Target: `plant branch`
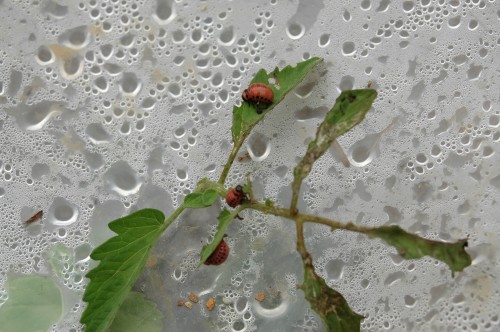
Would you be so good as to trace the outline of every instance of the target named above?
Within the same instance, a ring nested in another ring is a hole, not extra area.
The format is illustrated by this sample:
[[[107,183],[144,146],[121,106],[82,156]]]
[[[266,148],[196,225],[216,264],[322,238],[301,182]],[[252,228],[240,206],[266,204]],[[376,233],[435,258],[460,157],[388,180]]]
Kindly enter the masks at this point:
[[[229,173],[231,167],[240,149],[246,138],[246,135],[242,135],[235,144],[234,144],[230,154],[222,172],[219,178],[218,183],[224,185],[226,179]]]
[[[181,204],[168,218],[166,218],[164,223],[161,228],[161,232],[160,234],[168,228],[168,226],[187,208],[183,205],[185,204]]]
[[[247,191],[250,198],[250,201],[255,201],[255,197],[254,196],[252,183],[251,178],[251,173],[247,174]]]
[[[298,217],[295,221],[296,225],[297,237],[297,250],[300,254],[303,261],[305,264],[310,258],[310,256],[306,249],[305,244],[305,242],[303,230],[303,222],[304,221],[299,218]]]

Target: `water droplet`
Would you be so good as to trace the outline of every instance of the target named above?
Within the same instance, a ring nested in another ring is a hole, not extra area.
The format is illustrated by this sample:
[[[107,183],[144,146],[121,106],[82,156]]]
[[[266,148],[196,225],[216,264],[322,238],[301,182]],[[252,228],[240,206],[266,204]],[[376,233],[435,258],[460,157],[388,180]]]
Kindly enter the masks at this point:
[[[165,25],[171,22],[175,19],[176,15],[175,7],[174,5],[174,1],[172,0],[157,0],[157,5],[155,10],[153,14],[153,18],[157,23],[161,25]]]
[[[142,86],[142,82],[138,79],[135,73],[131,72],[124,72],[121,81],[119,82],[119,86],[120,90],[124,95],[129,96],[135,97],[139,92]]]
[[[266,159],[269,155],[271,150],[271,145],[269,139],[263,135],[257,133],[253,133],[246,143],[247,151],[253,161],[262,161]]]
[[[172,97],[177,98],[179,98],[182,94],[182,90],[179,84],[175,83],[171,83],[168,88],[168,92],[170,93]]]
[[[349,11],[345,10],[343,14],[343,17],[344,21],[349,22],[351,19],[351,15]]]
[[[109,86],[107,81],[105,77],[103,76],[99,76],[101,77],[96,78],[93,83],[94,83],[94,86],[99,92],[104,93],[108,91]]]
[[[410,308],[414,307],[416,303],[416,299],[413,297],[409,295],[405,295],[404,298],[405,305],[409,308]]]
[[[88,26],[83,25],[83,26],[76,27],[68,30],[59,36],[58,40],[59,44],[63,45],[76,50],[80,50],[84,48],[89,44],[91,40],[91,36],[88,30]]]
[[[111,139],[110,135],[107,133],[102,124],[98,123],[92,123],[87,126],[86,131],[85,131],[91,142],[95,144],[100,144],[109,143]]]
[[[458,16],[452,17],[448,20],[448,24],[449,28],[454,29],[458,28],[460,26],[461,22],[461,15],[456,15]]]
[[[298,23],[292,22],[287,27],[286,32],[289,38],[293,40],[296,40],[301,38],[305,33],[305,27],[302,25]]]
[[[47,216],[47,220],[50,224],[58,226],[67,226],[73,223],[78,219],[79,213],[78,207],[70,202],[64,198],[60,197],[56,197],[48,211]]]
[[[107,63],[103,65],[104,70],[106,70],[111,76],[115,76],[119,75],[122,71],[122,67],[116,64],[111,63]]]
[[[471,19],[469,22],[468,28],[472,31],[478,28],[479,24],[477,20],[475,19]]]
[[[152,97],[147,97],[142,101],[141,106],[143,109],[144,110],[152,110],[156,104],[156,99]]]
[[[84,66],[84,62],[82,57],[78,55],[74,55],[76,56],[63,60],[59,65],[59,70],[61,74],[61,76],[67,80],[73,80],[79,77],[83,72]]]
[[[50,119],[52,117],[63,112],[65,109],[61,103],[50,101],[43,101],[39,103],[31,106],[20,105],[14,109],[7,111],[15,117],[18,124],[22,129],[27,130],[33,131],[42,129],[43,127]]]
[[[55,55],[49,47],[45,46],[40,46],[37,51],[35,58],[40,65],[47,65],[54,62],[55,60]]]
[[[354,42],[344,42],[342,46],[342,52],[344,56],[349,56],[355,53],[355,46]]]
[[[75,261],[80,262],[85,262],[89,260],[90,258],[90,254],[92,250],[92,248],[89,243],[85,243],[75,248]]]
[[[403,4],[403,10],[407,13],[411,12],[414,9],[415,5],[413,1],[404,1]]]
[[[399,117],[397,117],[384,129],[378,133],[366,135],[364,138],[353,144],[349,150],[348,155],[349,160],[351,164],[357,167],[363,167],[370,163],[380,152],[379,149],[379,144],[382,137],[384,133],[391,129],[398,121]]]
[[[60,19],[64,17],[68,12],[68,6],[65,6],[61,5],[54,1],[48,1],[45,5],[43,9],[43,12],[53,16],[55,18]]]
[[[110,167],[108,171],[104,174],[103,178],[109,189],[117,193],[122,196],[128,196],[136,193],[141,189],[142,182],[137,173],[127,162],[123,161],[118,161]]]
[[[317,43],[320,45],[318,46],[323,48],[328,46],[330,43],[330,34],[322,34],[319,39],[319,42]]]
[[[134,34],[130,33],[128,33],[120,37],[119,42],[122,47],[127,48],[131,48],[134,44],[135,38]]]
[[[280,295],[282,296],[270,298],[268,296],[263,302],[259,302],[255,300],[252,306],[255,312],[255,314],[265,318],[276,318],[286,313],[289,306],[289,301],[285,295]]]
[[[308,106],[306,106],[301,109],[297,110],[295,113],[295,117],[297,121],[302,122],[307,121],[313,119],[323,119],[326,113],[329,111],[327,107],[323,106],[315,108],[311,108]]]
[[[226,26],[222,31],[219,37],[219,42],[220,44],[225,46],[229,46],[233,44],[236,38],[236,36],[234,32],[234,27],[232,26]]]
[[[47,164],[41,163],[37,163],[33,165],[31,174],[32,178],[37,180],[42,178],[44,176],[48,176],[50,173],[50,168]]]
[[[325,271],[327,275],[331,282],[332,280],[337,281],[341,279],[343,275],[344,271],[345,263],[343,260],[339,259],[335,259],[330,261],[325,265]]]
[[[404,272],[398,271],[399,272],[390,273],[384,281],[384,285],[386,286],[390,286],[397,282],[398,281],[404,278],[405,274]]]
[[[484,67],[480,65],[476,66],[473,64],[472,63],[468,71],[467,72],[467,78],[472,81],[474,80],[478,80],[481,75],[483,68]]]

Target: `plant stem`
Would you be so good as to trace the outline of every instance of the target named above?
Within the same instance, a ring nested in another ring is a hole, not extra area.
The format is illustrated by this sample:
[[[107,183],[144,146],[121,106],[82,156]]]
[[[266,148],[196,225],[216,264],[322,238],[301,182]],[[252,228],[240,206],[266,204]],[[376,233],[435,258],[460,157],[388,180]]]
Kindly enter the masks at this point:
[[[305,242],[303,230],[303,222],[304,221],[299,218],[295,220],[296,225],[297,237],[297,250],[300,254],[303,261],[305,262],[305,261],[309,255],[307,251],[305,246]]]
[[[301,186],[302,178],[295,176],[292,185],[292,197],[290,207],[290,211],[292,211],[292,213],[298,213],[297,205],[298,203],[299,194]]]
[[[248,194],[250,198],[251,201],[255,201],[255,197],[254,196],[252,183],[251,178],[251,173],[247,174],[247,188]]]
[[[184,204],[181,204],[165,221],[164,225],[162,227],[162,232],[160,232],[160,234],[164,231],[165,231],[168,226],[185,210]]]
[[[298,213],[293,214],[291,210],[280,207],[274,206],[269,206],[262,203],[256,202],[251,202],[246,204],[245,203],[245,208],[248,208],[260,211],[269,214],[282,217],[296,221],[298,223],[302,224],[305,222],[311,222],[325,225],[330,227],[334,230],[337,229],[341,229],[355,232],[365,234],[369,234],[375,229],[370,227],[358,226],[350,222],[345,223],[318,216],[306,214]],[[299,228],[297,228],[297,236],[303,232],[301,230],[299,233]],[[299,242],[297,246],[300,250]]]
[[[242,135],[239,139],[234,145],[222,172],[218,181],[218,183],[224,185],[225,181],[227,177],[233,162],[246,137],[246,135]]]

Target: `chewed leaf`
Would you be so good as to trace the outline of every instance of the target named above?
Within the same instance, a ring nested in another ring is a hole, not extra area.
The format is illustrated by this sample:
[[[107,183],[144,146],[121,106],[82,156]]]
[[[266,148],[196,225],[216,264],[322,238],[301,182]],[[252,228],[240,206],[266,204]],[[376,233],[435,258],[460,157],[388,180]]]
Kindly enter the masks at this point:
[[[373,229],[368,236],[379,238],[396,248],[399,254],[406,259],[416,259],[425,256],[431,256],[447,264],[453,273],[462,271],[466,267],[471,265],[471,256],[464,250],[467,245],[467,240],[465,239],[452,243],[441,242],[425,239],[413,234],[407,232],[397,226],[386,226]]]
[[[166,225],[163,213],[153,209],[143,209],[110,223],[109,228],[118,234],[95,249],[91,254],[91,258],[100,261],[99,265],[89,272],[87,276],[90,280],[83,297],[88,304],[81,318],[81,323],[86,324],[86,331],[101,332],[107,331],[117,312],[142,270],[150,254],[152,248],[163,231]]]
[[[273,109],[277,104],[281,102],[286,95],[299,84],[316,65],[322,61],[321,58],[315,57],[299,63],[295,67],[287,66],[280,70],[277,68],[268,74],[264,69],[259,70],[250,83],[263,83],[269,86],[274,91],[274,99],[272,104],[268,105],[264,111],[259,115],[256,111],[256,107],[244,101],[241,106],[233,108],[233,115],[232,134],[234,143],[247,136],[250,131],[259,121],[263,119],[264,115]],[[270,79],[274,80],[275,84],[269,83]]]
[[[218,195],[216,191],[212,189],[209,189],[203,192],[195,192],[187,195],[184,200],[184,206],[187,208],[202,208],[211,206],[215,201],[217,199]]]
[[[301,161],[293,171],[296,178],[303,179],[308,175],[312,168],[313,163],[321,157],[328,149],[334,140],[351,129],[362,121],[367,113],[370,109],[377,95],[376,91],[372,89],[362,89],[342,92],[336,101],[334,106],[326,115],[325,119],[320,125],[317,130],[315,139],[309,144],[305,155]]]
[[[241,210],[241,206],[231,212],[225,208],[223,210],[220,214],[218,218],[218,224],[217,231],[212,242],[204,246],[203,247],[200,254],[200,265],[204,263],[210,256],[214,251],[225,235],[230,223],[238,214]]]
[[[361,321],[364,317],[358,314],[351,309],[345,299],[340,293],[329,287],[323,279],[315,273],[312,263],[309,256],[309,263],[304,263],[304,280],[300,288],[304,291],[306,300],[310,303],[311,307],[322,319],[327,331],[344,332],[353,332],[360,331],[360,327]]]

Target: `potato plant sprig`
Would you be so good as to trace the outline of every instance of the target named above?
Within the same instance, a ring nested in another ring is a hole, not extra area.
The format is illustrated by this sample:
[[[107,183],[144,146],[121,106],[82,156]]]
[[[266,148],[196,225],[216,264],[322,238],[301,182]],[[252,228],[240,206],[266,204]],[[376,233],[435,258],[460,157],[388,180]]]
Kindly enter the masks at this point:
[[[289,220],[295,223],[297,234],[296,248],[303,262],[304,276],[300,286],[312,308],[322,318],[326,331],[359,331],[363,316],[353,311],[340,293],[333,289],[315,272],[312,257],[307,250],[303,230],[305,223],[315,223],[330,227],[332,231],[340,229],[364,234],[371,238],[378,238],[395,248],[404,259],[412,259],[430,256],[447,263],[453,273],[461,271],[472,263],[470,257],[464,248],[467,244],[467,240],[460,240],[454,243],[447,243],[429,240],[407,232],[398,226],[367,227],[300,212],[297,207],[302,182],[310,173],[314,163],[322,156],[334,140],[360,123],[371,108],[377,94],[372,88],[342,92],[318,128],[315,139],[308,145],[306,153],[293,170],[292,197],[289,208],[278,206],[269,199],[254,197],[250,174],[244,189],[249,196],[231,211],[224,207],[219,216],[217,230],[212,241],[201,249],[200,266],[212,254],[225,235],[232,220],[245,210],[250,209]],[[108,224],[117,235],[96,248],[91,255],[92,259],[100,261],[99,265],[88,273],[89,282],[83,298],[88,304],[80,321],[86,325],[86,331],[107,331],[124,301],[142,270],[155,243],[168,227],[185,209],[210,207],[220,198],[224,199],[229,190],[224,184],[238,152],[253,128],[302,81],[313,68],[321,62],[321,58],[312,58],[298,64],[294,67],[288,66],[268,73],[263,69],[257,72],[251,83],[267,83],[274,94],[273,102],[262,112],[257,112],[254,106],[246,102],[234,108],[232,128],[233,147],[217,181],[211,181],[205,178],[199,181],[194,192],[186,196],[183,203],[166,219],[162,212],[152,209],[142,209]]]

